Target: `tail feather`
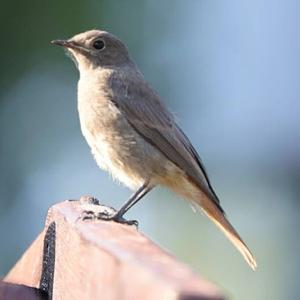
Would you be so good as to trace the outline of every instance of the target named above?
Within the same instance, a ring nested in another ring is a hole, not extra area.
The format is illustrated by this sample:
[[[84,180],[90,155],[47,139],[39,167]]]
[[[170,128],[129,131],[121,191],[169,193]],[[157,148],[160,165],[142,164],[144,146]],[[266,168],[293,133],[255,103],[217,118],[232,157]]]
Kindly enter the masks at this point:
[[[178,176],[172,176],[168,177],[168,181],[163,181],[161,184],[166,186],[170,188],[192,204],[193,207],[201,208],[204,212],[224,233],[227,237],[239,251],[253,270],[255,270],[257,266],[256,261],[254,257],[250,251],[237,232],[229,222],[226,218],[224,211],[220,205],[217,197],[213,191],[209,193],[204,193],[202,190],[202,185],[199,184],[191,178],[185,175],[182,170],[181,172],[178,168],[174,170],[179,173]]]
[[[256,260],[250,251],[237,232],[227,219],[223,212],[208,198],[201,202],[202,209],[207,216],[222,230],[227,237],[239,251],[252,269],[255,270],[257,266]]]

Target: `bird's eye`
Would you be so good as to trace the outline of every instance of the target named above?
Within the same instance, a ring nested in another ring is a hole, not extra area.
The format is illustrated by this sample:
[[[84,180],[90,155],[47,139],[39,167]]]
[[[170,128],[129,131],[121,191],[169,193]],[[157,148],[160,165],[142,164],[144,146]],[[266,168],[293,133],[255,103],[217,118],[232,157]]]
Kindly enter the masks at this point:
[[[93,47],[98,50],[100,50],[104,49],[105,45],[104,41],[102,39],[98,39],[93,42]]]

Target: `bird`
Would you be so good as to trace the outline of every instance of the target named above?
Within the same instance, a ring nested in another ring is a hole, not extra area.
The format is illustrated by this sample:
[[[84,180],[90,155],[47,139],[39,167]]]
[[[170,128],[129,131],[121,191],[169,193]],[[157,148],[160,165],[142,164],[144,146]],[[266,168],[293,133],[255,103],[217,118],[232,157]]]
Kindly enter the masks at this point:
[[[94,29],[76,35],[66,40],[54,40],[50,43],[63,47],[75,62],[80,74],[77,88],[78,108],[81,130],[99,167],[110,173],[112,177],[131,189],[134,193],[119,210],[111,215],[102,216],[103,219],[119,222],[125,222],[123,216],[126,212],[156,186],[165,186],[199,208],[216,224],[239,251],[252,269],[257,267],[256,261],[248,247],[228,220],[209,179],[207,172],[199,155],[186,135],[178,125],[173,115],[164,104],[157,93],[146,80],[131,57],[128,49],[122,41],[112,34],[106,31]]]

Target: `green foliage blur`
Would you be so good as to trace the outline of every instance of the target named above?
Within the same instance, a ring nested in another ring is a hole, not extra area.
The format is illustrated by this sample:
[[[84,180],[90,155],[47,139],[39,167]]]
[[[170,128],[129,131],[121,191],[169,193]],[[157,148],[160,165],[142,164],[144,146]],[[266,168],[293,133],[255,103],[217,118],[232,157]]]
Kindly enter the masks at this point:
[[[239,254],[219,231],[202,215],[193,213],[188,204],[166,190],[159,187],[128,213],[128,218],[137,218],[140,223],[140,229],[198,273],[217,284],[230,299],[300,299],[300,289],[298,284],[300,243],[298,236],[299,227],[300,137],[300,106],[299,13],[300,3],[295,0],[281,1],[245,1],[188,0],[142,1],[134,0],[42,1],[32,0],[15,2],[2,0],[0,15],[1,46],[0,51],[0,224],[0,276],[5,275],[43,227],[47,209],[56,202],[89,194],[114,207],[119,207],[131,193],[125,188],[117,185],[109,176],[98,169],[80,132],[76,103],[76,87],[78,73],[73,63],[60,48],[50,45],[51,39],[68,38],[77,33],[94,28],[104,29],[113,33],[126,43],[132,56],[145,76],[175,114],[181,126],[199,151],[227,215],[254,253],[259,263],[256,273],[250,270]]]

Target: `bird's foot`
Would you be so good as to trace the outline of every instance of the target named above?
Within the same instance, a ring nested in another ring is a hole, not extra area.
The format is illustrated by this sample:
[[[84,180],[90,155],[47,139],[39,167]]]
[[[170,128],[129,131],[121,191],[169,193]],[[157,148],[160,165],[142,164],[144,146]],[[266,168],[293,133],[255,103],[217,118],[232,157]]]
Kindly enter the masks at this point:
[[[81,215],[81,219],[84,220],[97,220],[110,221],[114,221],[118,223],[130,225],[134,225],[138,228],[138,221],[134,220],[127,220],[114,209],[114,208],[106,206],[100,204],[99,200],[91,196],[84,196],[79,199],[81,200],[80,201],[81,205],[84,210],[82,214]]]
[[[98,219],[108,221],[114,221],[118,223],[129,225],[135,225],[137,228],[138,226],[138,221],[136,220],[127,220],[121,215],[117,212],[116,212],[112,214],[107,214],[107,213],[105,210],[104,212],[100,212],[97,216]]]

